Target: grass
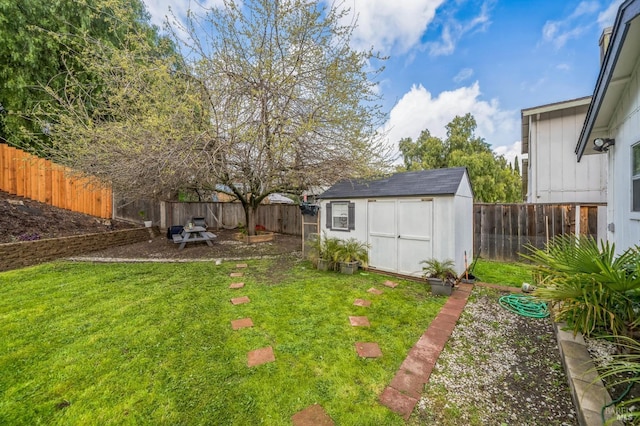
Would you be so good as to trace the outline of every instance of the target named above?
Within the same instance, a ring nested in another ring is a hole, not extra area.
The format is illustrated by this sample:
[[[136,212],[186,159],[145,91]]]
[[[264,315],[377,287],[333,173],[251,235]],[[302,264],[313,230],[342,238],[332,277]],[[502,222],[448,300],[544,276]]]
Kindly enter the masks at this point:
[[[98,264],[57,262],[0,274],[0,286],[3,296],[0,300],[0,424],[197,424],[274,425],[289,424],[291,415],[313,403],[321,404],[337,424],[403,424],[402,419],[377,402],[378,396],[388,384],[409,350],[441,308],[445,299],[431,297],[425,284],[401,280],[394,290],[381,286],[386,277],[373,274],[349,276],[315,271],[305,263],[288,263],[284,271],[279,260],[250,261],[243,278],[245,289],[231,290],[228,285],[239,280],[228,275],[236,269],[234,263],[150,264]],[[277,361],[248,369],[246,352],[272,345]],[[360,359],[355,352],[354,342],[378,342],[384,355],[380,359]],[[251,316],[255,327],[233,331],[229,321]],[[367,315],[372,327],[350,327],[348,315]],[[252,302],[234,307],[228,299],[247,295]],[[370,308],[352,306],[356,297],[373,300]],[[374,286],[385,290],[381,296],[370,295],[366,290]]]
[[[530,265],[524,263],[510,262],[502,262],[482,259],[478,259],[473,270],[473,274],[478,281],[495,284],[514,287],[521,287],[524,282],[534,284]]]

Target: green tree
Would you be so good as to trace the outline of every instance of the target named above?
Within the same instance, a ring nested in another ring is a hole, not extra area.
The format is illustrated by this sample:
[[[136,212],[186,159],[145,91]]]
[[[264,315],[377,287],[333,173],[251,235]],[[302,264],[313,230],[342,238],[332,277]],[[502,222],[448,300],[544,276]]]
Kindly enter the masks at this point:
[[[467,167],[475,198],[478,202],[516,202],[521,200],[521,180],[519,172],[513,170],[503,156],[499,156],[492,152],[490,145],[481,138],[475,135],[476,122],[473,116],[469,113],[462,117],[457,116],[446,126],[447,136],[445,140],[432,136],[428,130],[424,130],[415,142],[410,138],[402,139],[398,144],[405,164],[399,169],[407,171],[462,166]]]
[[[41,124],[33,115],[34,109],[49,98],[42,89],[45,85],[58,90],[64,87],[66,70],[73,69],[78,77],[85,68],[78,54],[88,40],[98,40],[117,46],[121,44],[126,33],[132,29],[146,31],[150,41],[158,38],[157,30],[149,24],[149,17],[141,0],[79,0],[57,1],[25,0],[0,0],[0,88],[0,137],[17,146],[38,149],[38,145],[48,140],[42,131]]]

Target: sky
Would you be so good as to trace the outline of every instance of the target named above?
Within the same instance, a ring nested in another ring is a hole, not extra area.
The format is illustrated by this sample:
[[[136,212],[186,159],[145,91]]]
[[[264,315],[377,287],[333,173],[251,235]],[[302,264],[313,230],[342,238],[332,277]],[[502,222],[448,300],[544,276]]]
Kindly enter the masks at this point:
[[[621,0],[541,0],[531,1],[509,0],[345,0],[343,4],[358,18],[352,46],[357,49],[373,49],[388,57],[384,64],[385,69],[379,77],[379,87],[383,108],[389,117],[385,125],[390,143],[395,146],[400,139],[410,137],[415,140],[425,128],[434,136],[446,137],[446,126],[456,115],[473,114],[478,124],[476,134],[490,144],[495,152],[512,161],[516,155],[521,159],[521,137],[520,114],[523,109],[592,95],[600,67],[599,39],[603,29],[613,24]],[[144,0],[155,24],[161,26],[170,9],[178,18],[184,17],[193,0]],[[204,7],[218,4],[221,0],[199,0]],[[319,0],[329,5],[334,0]]]

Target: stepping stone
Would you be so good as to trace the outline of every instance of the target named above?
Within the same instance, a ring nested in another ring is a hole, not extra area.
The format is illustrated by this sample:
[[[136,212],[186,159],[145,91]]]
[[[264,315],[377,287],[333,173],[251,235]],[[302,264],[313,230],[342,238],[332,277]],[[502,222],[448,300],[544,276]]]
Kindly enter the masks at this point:
[[[292,416],[291,419],[294,426],[334,426],[334,422],[320,405],[314,404],[300,411]]]
[[[382,357],[382,353],[377,343],[356,342],[355,344],[356,350],[359,356],[365,358],[375,358]]]
[[[379,295],[383,294],[383,292],[384,291],[373,288],[371,288],[366,292],[374,294]]]
[[[251,367],[275,361],[275,356],[273,350],[271,346],[259,349],[249,352],[247,356],[247,363],[248,367]]]
[[[242,277],[243,275],[243,273],[239,272],[235,272],[230,274],[230,277]]]
[[[231,322],[232,328],[233,330],[237,330],[242,328],[253,327],[253,323],[251,318],[242,318],[244,319],[232,320]]]
[[[391,288],[394,288],[398,286],[398,283],[388,280],[384,282],[384,285]]]
[[[362,299],[356,299],[352,305],[364,307],[368,307],[371,305],[371,301]]]
[[[354,326],[370,326],[369,319],[365,316],[349,316],[349,320],[351,325]]]
[[[244,297],[233,298],[231,299],[231,303],[234,305],[236,305],[248,303],[250,302],[250,300],[248,296],[242,296]]]
[[[240,264],[236,264],[236,268],[247,268],[248,266],[248,264],[244,263]]]
[[[231,289],[238,289],[244,287],[244,282],[239,282],[237,283],[233,283],[228,287]]]

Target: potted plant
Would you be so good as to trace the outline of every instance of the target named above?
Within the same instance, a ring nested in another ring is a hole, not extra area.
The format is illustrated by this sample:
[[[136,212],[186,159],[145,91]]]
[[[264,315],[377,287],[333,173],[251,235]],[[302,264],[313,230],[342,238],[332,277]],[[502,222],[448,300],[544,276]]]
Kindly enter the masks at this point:
[[[430,285],[432,294],[437,295],[451,295],[454,285],[455,285],[456,275],[454,268],[455,265],[453,261],[449,259],[442,261],[435,258],[433,258],[419,262],[423,264],[423,276],[426,278]]]
[[[338,250],[338,259],[340,263],[340,272],[346,274],[353,274],[361,264],[366,267],[368,262],[368,251],[371,246],[367,243],[362,242],[354,238],[350,238],[342,243]]]
[[[342,243],[340,239],[333,237],[327,237],[325,232],[322,237],[318,236],[312,239],[309,243],[311,250],[309,256],[312,261],[317,267],[317,269],[325,271],[330,270],[335,270],[338,259],[338,254]]]
[[[142,220],[143,220],[145,227],[150,228],[152,227],[153,223],[151,220],[145,220],[145,218],[146,214],[144,210],[140,210],[139,213],[138,213]]]

